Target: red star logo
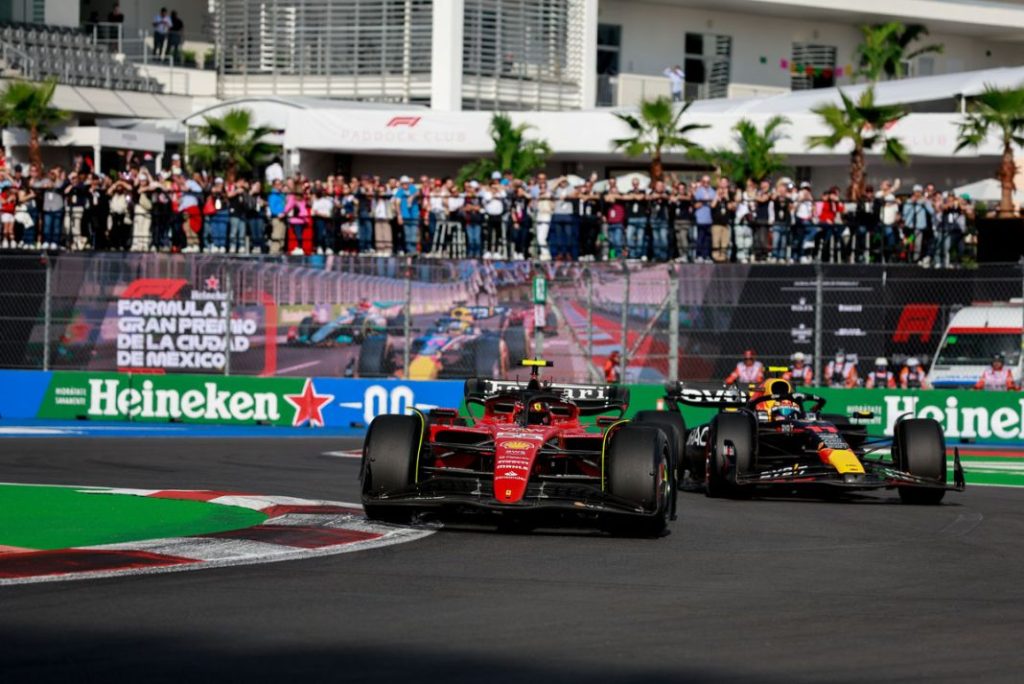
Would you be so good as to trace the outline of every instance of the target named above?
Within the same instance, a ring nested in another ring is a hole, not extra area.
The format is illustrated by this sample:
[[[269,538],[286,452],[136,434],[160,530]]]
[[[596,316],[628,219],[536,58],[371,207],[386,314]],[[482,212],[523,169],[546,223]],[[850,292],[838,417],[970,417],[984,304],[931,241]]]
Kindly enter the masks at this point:
[[[206,289],[215,291],[219,289],[219,278],[212,275],[205,280]]]
[[[296,412],[292,422],[293,427],[300,426],[308,421],[311,426],[324,427],[324,420],[321,410],[323,406],[333,401],[335,395],[325,394],[317,394],[311,378],[307,378],[302,393],[298,395],[285,395],[285,399],[296,408]]]

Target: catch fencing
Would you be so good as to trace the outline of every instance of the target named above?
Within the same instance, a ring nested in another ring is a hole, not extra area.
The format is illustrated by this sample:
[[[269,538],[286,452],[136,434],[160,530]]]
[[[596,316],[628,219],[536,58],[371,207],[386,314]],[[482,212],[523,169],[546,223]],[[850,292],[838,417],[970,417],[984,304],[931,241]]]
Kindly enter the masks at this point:
[[[715,382],[725,377],[748,348],[768,365],[787,364],[794,353],[802,351],[820,379],[823,365],[840,348],[865,369],[880,355],[895,365],[914,355],[927,364],[936,353],[951,316],[967,305],[1001,303],[1024,315],[1024,267],[1018,264],[988,265],[972,269],[927,269],[904,265],[790,265],[507,262],[425,258],[277,257],[95,253],[51,256],[7,255],[0,257],[0,367],[20,369],[212,373],[228,375],[434,378],[460,378],[484,375],[516,376],[520,357],[541,356],[554,362],[553,377],[577,381],[603,381],[610,353],[620,351],[617,374],[624,382],[657,383],[673,379]],[[1001,351],[1015,357],[1021,352],[1018,344]]]

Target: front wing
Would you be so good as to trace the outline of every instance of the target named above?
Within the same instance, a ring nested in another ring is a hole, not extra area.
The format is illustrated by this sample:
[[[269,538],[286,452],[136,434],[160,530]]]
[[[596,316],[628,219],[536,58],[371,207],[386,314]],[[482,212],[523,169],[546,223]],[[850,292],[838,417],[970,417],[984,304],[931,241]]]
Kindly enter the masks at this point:
[[[966,487],[962,468],[958,455],[954,462],[954,480],[953,484],[916,476],[896,469],[889,464],[876,461],[863,461],[865,473],[851,473],[841,474],[833,467],[823,464],[809,464],[801,463],[769,469],[735,478],[738,485],[786,486],[819,485],[854,490],[893,488],[904,486],[919,488],[931,488],[963,491]]]
[[[470,477],[430,477],[403,491],[382,496],[363,495],[363,504],[409,507],[429,511],[453,511],[472,509],[494,513],[521,514],[529,512],[557,512],[582,514],[651,517],[657,514],[645,510],[634,502],[610,494],[600,488],[600,478],[595,478],[593,483],[581,482],[579,478],[565,478],[550,476],[529,483],[522,500],[512,503],[504,503],[495,499],[492,478],[483,475]]]

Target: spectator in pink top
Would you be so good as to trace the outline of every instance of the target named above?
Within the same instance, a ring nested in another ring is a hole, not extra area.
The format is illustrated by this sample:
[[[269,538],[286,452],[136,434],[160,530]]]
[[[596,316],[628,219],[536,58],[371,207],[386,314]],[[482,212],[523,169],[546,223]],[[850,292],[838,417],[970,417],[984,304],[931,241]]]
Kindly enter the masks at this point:
[[[298,255],[303,254],[302,242],[304,229],[308,223],[311,215],[308,188],[300,185],[295,185],[287,198],[285,208],[285,215],[296,244],[291,254]]]

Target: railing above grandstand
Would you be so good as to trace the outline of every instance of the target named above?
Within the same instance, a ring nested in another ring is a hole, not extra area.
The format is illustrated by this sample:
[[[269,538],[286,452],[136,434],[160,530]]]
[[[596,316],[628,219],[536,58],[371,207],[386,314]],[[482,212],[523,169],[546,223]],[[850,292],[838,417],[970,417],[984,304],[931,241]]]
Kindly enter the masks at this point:
[[[0,72],[6,75],[13,73],[34,81],[54,77],[59,83],[75,86],[108,88],[144,92],[162,92],[162,86],[154,79],[140,75],[135,66],[122,57],[120,25],[93,25],[85,29],[42,24],[0,23],[0,58],[3,62]]]

